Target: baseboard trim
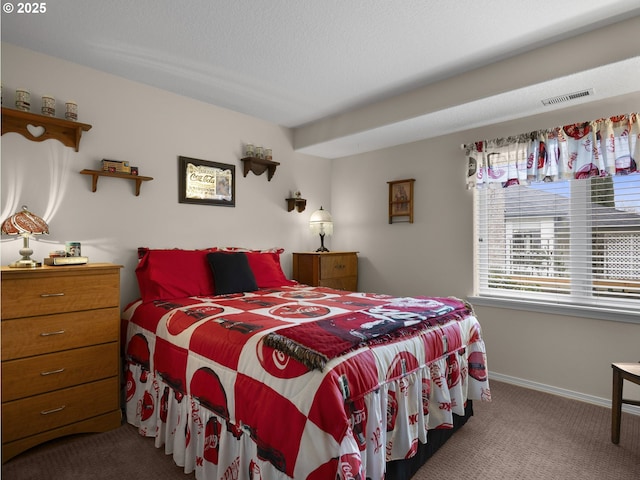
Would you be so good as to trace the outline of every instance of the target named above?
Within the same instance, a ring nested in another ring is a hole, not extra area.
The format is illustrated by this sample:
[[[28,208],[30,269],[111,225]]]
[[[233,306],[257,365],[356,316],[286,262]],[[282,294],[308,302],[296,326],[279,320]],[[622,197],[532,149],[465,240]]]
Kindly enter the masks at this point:
[[[489,378],[498,381],[511,384],[518,386],[556,395],[568,398],[593,404],[611,409],[611,400],[607,398],[598,397],[581,393],[544,384],[516,377],[506,375],[490,371]],[[635,415],[640,415],[640,407],[631,405],[623,404],[621,409],[625,412]]]

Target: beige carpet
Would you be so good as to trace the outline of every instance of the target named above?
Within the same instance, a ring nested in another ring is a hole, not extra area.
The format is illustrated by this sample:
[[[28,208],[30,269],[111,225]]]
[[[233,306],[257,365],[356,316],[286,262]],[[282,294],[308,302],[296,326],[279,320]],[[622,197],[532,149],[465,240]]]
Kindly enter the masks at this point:
[[[486,479],[529,480],[640,480],[640,417],[623,413],[620,445],[613,445],[610,440],[611,410],[607,408],[497,382],[491,382],[493,401],[489,403],[474,402],[474,416],[445,446],[441,448],[417,474],[413,480]]]
[[[458,480],[463,479],[486,480],[640,480],[640,417],[624,413],[620,445],[610,443],[610,409],[492,381],[493,403],[474,403],[475,416],[441,448],[415,476],[413,480]],[[147,480],[174,480],[193,479],[194,475],[186,476],[161,449],[154,448],[152,439],[140,437],[132,426],[125,425],[120,428],[103,434],[76,436],[52,442],[35,448],[11,460],[2,466],[2,480],[65,480],[69,479],[88,480],[118,479]]]

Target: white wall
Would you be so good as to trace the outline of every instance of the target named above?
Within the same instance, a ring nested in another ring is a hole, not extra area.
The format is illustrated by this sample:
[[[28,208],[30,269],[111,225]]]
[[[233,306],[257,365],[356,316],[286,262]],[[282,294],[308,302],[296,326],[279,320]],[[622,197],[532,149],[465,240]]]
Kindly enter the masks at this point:
[[[464,298],[473,294],[473,194],[465,188],[466,159],[459,145],[483,139],[488,139],[638,110],[640,106],[640,93],[587,105],[569,108],[551,113],[390,148],[334,161],[332,172],[332,212],[336,221],[336,238],[343,247],[360,251],[359,289],[401,295],[452,295]],[[475,310],[482,325],[487,348],[489,369],[509,380],[599,403],[611,396],[611,362],[640,361],[640,325],[582,318],[477,306]],[[415,202],[414,223],[388,224],[388,181],[415,177]]]
[[[315,249],[320,240],[308,231],[308,216],[322,205],[330,211],[330,161],[295,153],[292,149],[289,130],[276,125],[4,43],[2,47],[3,105],[14,108],[14,90],[21,87],[32,91],[32,112],[39,112],[41,94],[52,94],[57,100],[57,114],[61,117],[66,99],[75,99],[79,105],[79,122],[91,124],[92,129],[82,135],[79,153],[55,140],[32,142],[15,133],[2,135],[1,180],[1,219],[5,218],[25,204],[49,223],[51,234],[31,242],[35,258],[41,260],[52,250],[63,248],[66,241],[81,241],[83,254],[94,262],[113,262],[124,266],[122,277],[122,304],[134,299],[138,293],[134,272],[137,246],[198,248],[210,246],[282,247],[286,249],[282,261],[285,274],[291,274],[291,252]],[[178,203],[178,155],[236,165],[236,208]],[[128,161],[139,168],[141,175],[153,177],[152,181],[142,183],[140,196],[134,196],[134,181],[100,177],[96,193],[91,192],[91,177],[78,174],[83,169],[99,169],[102,158]],[[273,148],[274,160],[281,163],[270,182],[265,175],[243,177],[241,159],[244,142]],[[22,240],[2,236],[1,262],[5,265],[17,259]],[[305,213],[287,212],[285,198],[298,188],[308,201]]]

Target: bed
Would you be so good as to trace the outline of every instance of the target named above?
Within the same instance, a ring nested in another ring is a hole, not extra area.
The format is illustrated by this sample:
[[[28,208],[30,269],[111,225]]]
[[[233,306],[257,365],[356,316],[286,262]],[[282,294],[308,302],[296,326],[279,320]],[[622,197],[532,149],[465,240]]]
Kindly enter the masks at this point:
[[[230,248],[152,250],[143,247],[136,271],[141,297],[123,309],[123,348],[126,385],[125,419],[143,435],[155,438],[155,446],[172,455],[175,463],[200,480],[235,479],[369,479],[410,478],[431,453],[472,415],[472,401],[490,401],[485,348],[479,324],[469,303],[453,297],[400,297],[307,286],[287,279],[280,266],[280,250],[249,250]]]

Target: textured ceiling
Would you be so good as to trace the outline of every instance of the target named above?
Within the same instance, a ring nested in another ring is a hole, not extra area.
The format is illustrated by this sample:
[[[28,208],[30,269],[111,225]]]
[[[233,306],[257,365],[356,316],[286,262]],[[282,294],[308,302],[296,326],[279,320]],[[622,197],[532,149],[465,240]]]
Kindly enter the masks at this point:
[[[46,3],[48,12],[36,15],[2,14],[2,42],[7,42],[289,127],[298,127],[370,105],[572,36],[640,14],[640,2],[627,0],[539,0],[530,3],[520,0],[275,0],[264,1],[250,0],[57,0]],[[418,117],[339,138],[304,147],[303,152],[329,157],[336,157],[419,139],[423,124]],[[443,120],[454,115],[466,119],[469,128],[513,116],[514,102],[524,101],[523,95],[536,95],[536,103],[550,90],[554,95],[571,92],[570,86],[542,87],[494,99],[490,109],[480,101],[438,113],[443,134],[449,131]],[[634,71],[633,81],[618,85],[605,95],[616,95],[640,89],[636,78],[640,67],[637,58],[620,66]],[[606,69],[587,72],[595,82]],[[518,115],[533,114],[520,107]],[[638,42],[638,36],[627,41]]]

